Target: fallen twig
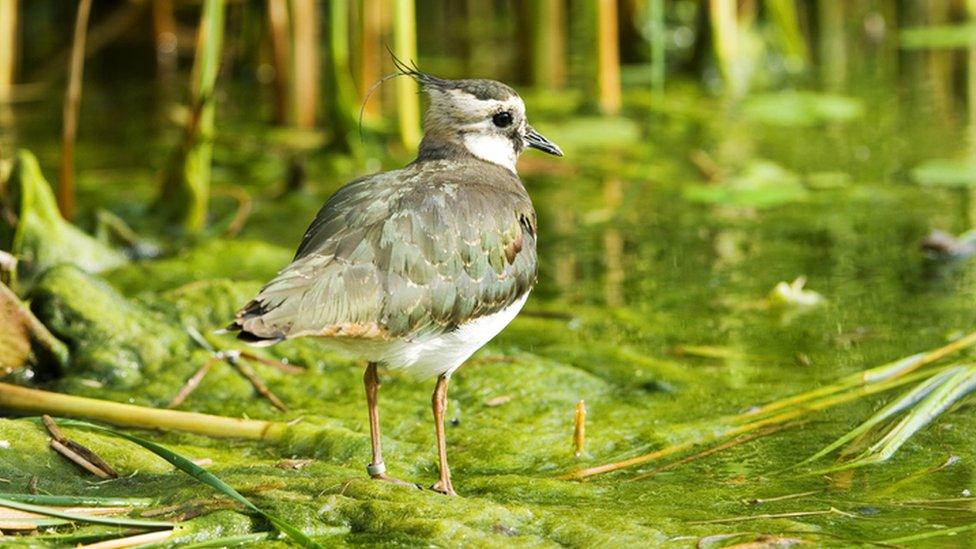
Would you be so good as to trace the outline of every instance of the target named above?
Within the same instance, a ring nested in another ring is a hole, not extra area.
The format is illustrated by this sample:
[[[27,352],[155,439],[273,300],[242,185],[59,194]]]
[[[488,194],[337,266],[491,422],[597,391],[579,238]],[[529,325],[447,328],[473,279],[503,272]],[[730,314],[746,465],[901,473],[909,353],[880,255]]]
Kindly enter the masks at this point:
[[[701,459],[734,447],[772,434],[785,428],[794,426],[792,425],[782,425],[768,428],[759,432],[741,436],[718,445],[660,467],[646,473],[641,474],[627,480],[627,482],[638,481],[652,477],[662,472],[669,470],[696,460]]]
[[[173,530],[162,530],[159,531],[118,538],[80,546],[79,549],[118,549],[139,546],[161,542],[172,536]]]
[[[793,518],[833,514],[851,518],[861,518],[856,515],[839,510],[831,506],[830,508],[825,510],[792,512],[769,514],[749,515],[690,522],[688,524],[722,524],[740,522],[754,520],[765,520],[785,518]]]
[[[242,361],[237,353],[225,353],[225,359],[237,369],[252,385],[259,394],[271,402],[277,408],[282,411],[288,411],[287,407],[264,383],[253,369]]]
[[[200,368],[197,371],[183,386],[180,390],[166,406],[171,409],[180,406],[199,385],[214,364],[220,360],[216,355],[210,359]]]
[[[103,479],[116,478],[120,475],[97,454],[86,447],[65,437],[52,418],[47,415],[43,415],[41,420],[53,439],[49,442],[53,449],[79,466]]]

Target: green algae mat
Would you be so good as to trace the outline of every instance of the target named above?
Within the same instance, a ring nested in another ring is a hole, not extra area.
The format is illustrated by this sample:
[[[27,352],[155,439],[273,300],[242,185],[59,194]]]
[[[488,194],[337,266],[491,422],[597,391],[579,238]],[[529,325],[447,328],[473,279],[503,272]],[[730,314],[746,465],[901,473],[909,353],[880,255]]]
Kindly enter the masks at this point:
[[[311,340],[287,342],[240,359],[281,403],[276,407],[227,356],[242,346],[215,332],[288,258],[323,197],[366,167],[312,160],[312,190],[281,194],[274,150],[228,139],[216,149],[218,181],[243,183],[255,198],[253,215],[235,239],[208,235],[155,259],[130,260],[55,217],[41,192],[17,241],[20,255],[34,259],[27,278],[29,309],[65,347],[70,358],[6,378],[18,386],[133,406],[115,415],[109,404],[70,409],[35,392],[15,407],[25,415],[77,416],[136,427],[115,428],[183,457],[246,497],[252,508],[130,439],[56,418],[65,436],[101,456],[119,475],[107,480],[81,469],[51,448],[51,436],[34,416],[0,418],[0,500],[52,509],[67,516],[0,514],[4,545],[72,545],[122,538],[160,545],[295,544],[274,521],[289,524],[322,546],[654,546],[817,545],[971,546],[976,528],[973,472],[975,424],[967,389],[970,378],[976,268],[965,261],[935,262],[918,247],[932,227],[959,233],[973,224],[968,190],[914,187],[906,175],[911,167],[947,153],[929,129],[867,106],[856,113],[880,124],[816,120],[795,128],[757,116],[762,103],[734,113],[719,108],[639,113],[641,122],[613,120],[614,133],[633,135],[626,143],[594,141],[601,122],[554,115],[538,126],[567,149],[566,164],[527,157],[522,172],[540,214],[540,283],[519,318],[454,376],[449,397],[448,447],[458,498],[370,481],[364,471],[370,453],[361,365],[330,353]],[[437,478],[429,395],[433,388],[383,371],[380,406],[389,473],[428,487]],[[104,184],[140,175],[80,172],[83,218],[107,207],[145,235],[157,234],[137,205],[150,203],[151,185]],[[174,410],[209,414],[156,430],[141,417],[157,418],[205,365],[206,373]],[[583,447],[573,444],[579,400],[587,407]],[[38,139],[39,162],[47,172],[53,158]],[[89,524],[69,517],[97,513],[111,520]],[[43,189],[39,172],[30,172],[29,190]],[[702,173],[710,158],[724,173]]]

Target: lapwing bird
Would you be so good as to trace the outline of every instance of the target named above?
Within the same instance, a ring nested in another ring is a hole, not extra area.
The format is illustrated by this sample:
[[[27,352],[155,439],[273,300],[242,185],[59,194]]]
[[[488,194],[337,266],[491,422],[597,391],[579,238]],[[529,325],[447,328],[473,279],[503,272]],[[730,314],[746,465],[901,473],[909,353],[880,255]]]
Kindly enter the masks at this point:
[[[367,363],[364,378],[373,456],[366,469],[373,479],[407,484],[387,476],[381,450],[378,408],[379,366],[402,371],[414,379],[437,378],[432,400],[440,475],[432,490],[455,496],[448,467],[444,426],[448,385],[452,373],[518,315],[537,278],[536,215],[530,199],[516,172],[516,158],[528,147],[561,157],[563,151],[528,125],[523,101],[511,87],[493,80],[446,80],[398,64],[399,74],[415,78],[429,97],[417,159],[404,168],[367,176],[348,183],[328,199],[307,230],[293,260],[238,312],[231,326],[241,340],[260,346],[300,337],[317,337],[333,348]]]

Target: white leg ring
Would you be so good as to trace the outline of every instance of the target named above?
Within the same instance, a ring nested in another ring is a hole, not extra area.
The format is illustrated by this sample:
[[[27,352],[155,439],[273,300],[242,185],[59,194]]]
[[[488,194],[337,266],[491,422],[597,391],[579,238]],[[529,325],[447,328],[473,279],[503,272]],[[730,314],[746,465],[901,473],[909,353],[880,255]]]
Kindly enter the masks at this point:
[[[369,475],[372,476],[381,475],[386,472],[386,468],[385,463],[381,461],[382,462],[376,463],[372,463],[368,464],[366,468]]]

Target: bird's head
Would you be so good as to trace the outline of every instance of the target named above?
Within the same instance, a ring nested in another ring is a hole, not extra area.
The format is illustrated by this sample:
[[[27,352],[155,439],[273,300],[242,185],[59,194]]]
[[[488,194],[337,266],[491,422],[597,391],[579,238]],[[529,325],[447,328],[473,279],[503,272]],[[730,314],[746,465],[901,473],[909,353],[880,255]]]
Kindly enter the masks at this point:
[[[480,159],[500,165],[514,172],[517,156],[527,148],[535,148],[552,155],[562,156],[562,150],[527,123],[523,99],[510,87],[498,81],[479,79],[449,80],[436,77],[398,63],[399,73],[414,77],[431,99],[424,120],[425,136],[420,148],[420,157],[438,157],[460,149]]]

